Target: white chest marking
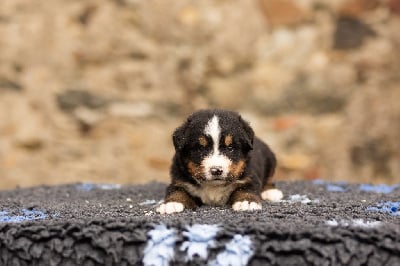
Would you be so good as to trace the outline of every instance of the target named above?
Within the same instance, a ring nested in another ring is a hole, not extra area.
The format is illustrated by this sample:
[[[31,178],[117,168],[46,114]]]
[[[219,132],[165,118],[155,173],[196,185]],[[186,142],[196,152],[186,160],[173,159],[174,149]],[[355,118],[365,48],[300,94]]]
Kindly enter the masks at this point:
[[[200,198],[204,204],[214,206],[221,206],[225,205],[228,201],[233,191],[237,188],[237,184],[232,183],[227,185],[203,184],[200,188],[189,185],[186,188],[190,194]]]

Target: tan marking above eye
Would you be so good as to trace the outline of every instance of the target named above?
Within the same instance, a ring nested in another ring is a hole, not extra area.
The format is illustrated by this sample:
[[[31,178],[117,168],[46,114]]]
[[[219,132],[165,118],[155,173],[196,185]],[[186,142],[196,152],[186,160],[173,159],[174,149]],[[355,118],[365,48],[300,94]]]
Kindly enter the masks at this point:
[[[226,146],[230,146],[232,143],[232,136],[231,135],[227,135],[225,138],[224,142]]]
[[[202,137],[199,137],[199,141],[200,145],[206,147],[208,143],[206,138],[204,136],[200,136]]]

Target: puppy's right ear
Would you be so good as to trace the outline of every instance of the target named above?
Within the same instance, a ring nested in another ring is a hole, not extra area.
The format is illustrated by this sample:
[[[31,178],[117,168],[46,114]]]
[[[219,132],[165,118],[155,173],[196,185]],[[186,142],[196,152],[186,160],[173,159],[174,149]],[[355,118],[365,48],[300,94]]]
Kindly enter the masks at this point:
[[[188,121],[181,126],[177,128],[174,132],[172,136],[173,140],[173,143],[176,151],[180,151],[183,149],[187,142],[187,135]]]

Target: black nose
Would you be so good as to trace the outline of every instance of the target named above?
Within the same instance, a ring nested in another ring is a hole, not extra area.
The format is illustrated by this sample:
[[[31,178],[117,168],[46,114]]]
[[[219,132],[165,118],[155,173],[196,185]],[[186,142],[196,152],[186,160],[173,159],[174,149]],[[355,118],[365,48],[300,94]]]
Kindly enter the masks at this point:
[[[217,176],[222,175],[223,171],[220,167],[212,167],[210,170],[210,171],[213,176]]]

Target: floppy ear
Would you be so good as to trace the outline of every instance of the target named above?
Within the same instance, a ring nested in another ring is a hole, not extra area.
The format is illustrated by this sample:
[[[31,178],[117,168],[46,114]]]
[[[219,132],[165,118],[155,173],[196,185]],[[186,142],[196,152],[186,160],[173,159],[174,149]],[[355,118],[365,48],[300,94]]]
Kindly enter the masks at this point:
[[[244,142],[248,149],[248,150],[252,150],[253,148],[254,132],[247,121],[243,120],[241,116],[239,116],[239,120],[242,128],[244,132]]]
[[[187,120],[184,124],[177,128],[175,130],[172,136],[173,140],[173,143],[176,151],[180,151],[183,149],[187,142],[187,138],[186,133],[188,125],[188,121]]]

